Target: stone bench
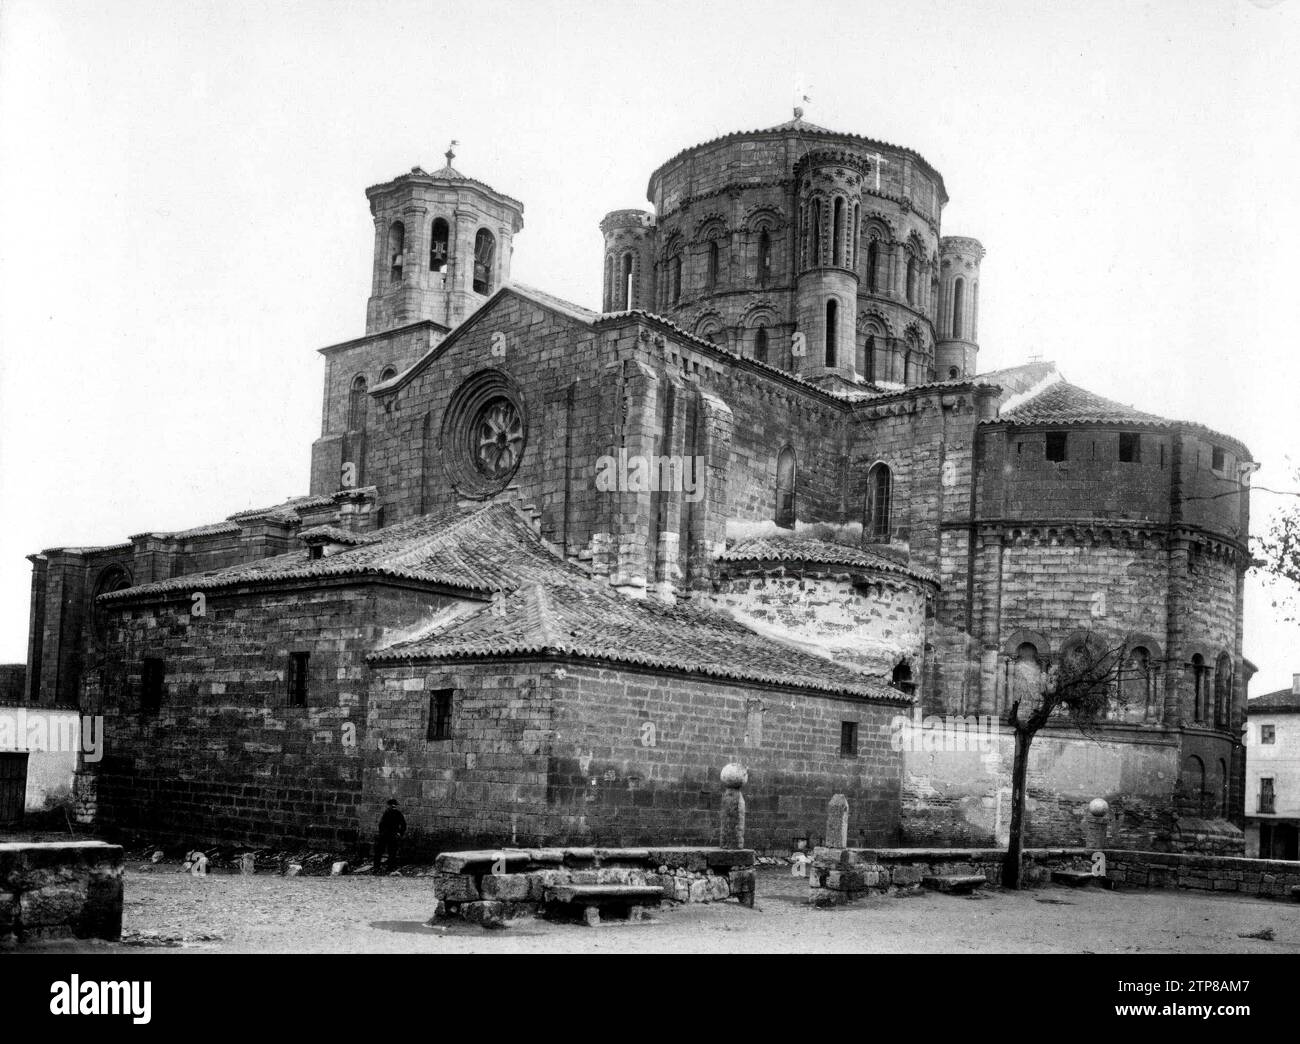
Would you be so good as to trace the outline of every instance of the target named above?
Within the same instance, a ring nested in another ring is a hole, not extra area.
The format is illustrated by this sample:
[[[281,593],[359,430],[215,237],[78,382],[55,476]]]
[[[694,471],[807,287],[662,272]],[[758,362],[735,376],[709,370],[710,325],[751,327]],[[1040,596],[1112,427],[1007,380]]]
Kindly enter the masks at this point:
[[[1094,886],[1106,889],[1113,889],[1114,883],[1111,879],[1103,875],[1098,875],[1088,870],[1066,869],[1058,869],[1052,871],[1050,880],[1054,883],[1066,885],[1072,887],[1085,887]]]
[[[952,894],[968,894],[988,884],[988,879],[984,875],[976,874],[964,875],[931,875],[923,876],[921,881],[922,887],[935,891]]]
[[[658,908],[663,898],[662,888],[628,885],[558,885],[546,890],[545,897],[547,904],[553,906],[559,905],[579,908],[586,923],[592,926],[599,924],[602,910],[611,910],[630,920],[643,919],[646,908]]]

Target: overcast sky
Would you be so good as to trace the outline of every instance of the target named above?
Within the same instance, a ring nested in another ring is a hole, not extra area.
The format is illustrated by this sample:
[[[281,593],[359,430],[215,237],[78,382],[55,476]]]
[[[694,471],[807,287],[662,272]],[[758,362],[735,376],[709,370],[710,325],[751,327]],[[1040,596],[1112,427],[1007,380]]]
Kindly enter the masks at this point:
[[[31,553],[50,546],[115,543],[141,531],[186,528],[307,491],[310,441],[319,433],[322,361],[313,349],[363,333],[373,234],[363,188],[419,165],[434,170],[451,138],[459,139],[457,168],[525,202],[525,230],[515,239],[514,278],[590,306],[599,306],[602,213],[642,205],[650,170],[681,148],[729,131],[787,120],[798,81],[808,85],[811,121],[915,148],[943,173],[950,196],[942,232],[978,236],[989,250],[981,273],[981,369],[1052,358],[1068,378],[1147,411],[1201,421],[1243,439],[1264,464],[1256,483],[1291,490],[1298,388],[1295,273],[1283,253],[1300,245],[1300,2],[1255,0],[995,3],[555,2],[0,2],[0,662],[25,660]],[[1300,666],[1300,627],[1276,622],[1269,592],[1253,581],[1244,651],[1261,669],[1251,691],[1280,688]],[[1255,493],[1255,531],[1289,498]]]

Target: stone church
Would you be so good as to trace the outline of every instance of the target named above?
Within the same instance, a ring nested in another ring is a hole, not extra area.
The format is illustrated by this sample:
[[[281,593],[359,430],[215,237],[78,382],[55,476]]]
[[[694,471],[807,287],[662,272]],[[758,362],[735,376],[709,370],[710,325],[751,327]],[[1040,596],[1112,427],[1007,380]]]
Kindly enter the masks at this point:
[[[346,846],[366,838],[387,798],[399,798],[420,848],[470,844],[707,842],[715,831],[719,768],[731,760],[748,766],[749,840],[762,849],[819,837],[829,796],[846,794],[856,844],[992,844],[1006,838],[1012,741],[999,723],[1013,692],[1092,639],[1124,649],[1115,708],[1092,735],[1055,724],[1036,740],[1029,776],[1029,843],[1081,844],[1086,803],[1105,797],[1116,844],[1170,850],[1240,847],[1245,689],[1241,620],[1252,456],[1241,442],[1196,423],[1168,420],[1090,393],[1042,361],[983,374],[979,368],[980,241],[940,233],[947,192],[942,175],[914,150],[817,126],[797,115],[789,123],[727,135],[681,151],[649,175],[647,210],[614,210],[601,221],[603,301],[598,313],[510,281],[514,238],[524,231],[524,204],[447,164],[369,187],[374,259],[364,335],[324,347],[324,411],[306,495],[182,532],[144,532],[112,546],[50,549],[34,555],[27,685],[32,703],[74,702],[105,719],[106,754],[77,774],[79,813],[107,829],[180,839]]]

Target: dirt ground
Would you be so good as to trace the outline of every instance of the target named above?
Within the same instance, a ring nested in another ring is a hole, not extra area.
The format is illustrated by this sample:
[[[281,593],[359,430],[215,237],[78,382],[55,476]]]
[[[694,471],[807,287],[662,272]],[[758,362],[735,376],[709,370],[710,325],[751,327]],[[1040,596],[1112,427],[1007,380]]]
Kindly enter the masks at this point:
[[[125,882],[124,942],[46,944],[80,952],[440,952],[608,952],[612,953],[821,952],[886,953],[909,952],[1300,953],[1300,904],[1188,892],[1075,890],[1056,886],[1015,893],[994,889],[967,898],[926,893],[910,897],[880,897],[825,911],[807,906],[807,883],[780,869],[761,869],[755,909],[746,909],[734,901],[664,908],[653,920],[636,923],[608,921],[595,928],[528,920],[497,931],[456,924],[428,927],[433,906],[432,879],[425,877],[292,877],[219,873],[196,879],[168,863],[149,870],[128,869]],[[1273,941],[1241,936],[1272,928]]]

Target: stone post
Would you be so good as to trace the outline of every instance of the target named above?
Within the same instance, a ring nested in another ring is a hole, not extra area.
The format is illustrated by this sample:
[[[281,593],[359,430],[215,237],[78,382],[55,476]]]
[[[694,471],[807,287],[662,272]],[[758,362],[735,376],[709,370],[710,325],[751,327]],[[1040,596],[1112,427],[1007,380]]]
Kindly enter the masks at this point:
[[[848,847],[848,833],[849,805],[845,795],[836,793],[828,802],[824,845],[829,848],[843,849]]]
[[[720,837],[721,847],[725,849],[744,849],[745,813],[745,804],[741,789],[747,781],[747,771],[741,764],[731,763],[722,768],[720,776],[724,788],[722,797],[720,819],[721,824]]]
[[[1107,845],[1109,806],[1105,799],[1097,798],[1091,801],[1088,806],[1085,825],[1086,843],[1087,847],[1093,851],[1104,849]]]

